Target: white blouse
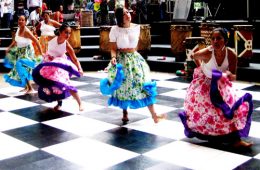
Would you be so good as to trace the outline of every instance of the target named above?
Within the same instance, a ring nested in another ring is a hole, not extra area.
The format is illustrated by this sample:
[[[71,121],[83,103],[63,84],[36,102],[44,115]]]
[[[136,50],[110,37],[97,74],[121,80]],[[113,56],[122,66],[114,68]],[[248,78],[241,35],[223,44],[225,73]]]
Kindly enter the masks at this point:
[[[23,37],[18,35],[20,28],[18,28],[15,36],[15,40],[17,45],[17,47],[25,47],[31,44],[32,43],[31,39]]]
[[[203,72],[208,78],[212,78],[212,70],[215,69],[220,71],[223,72],[227,70],[228,70],[229,65],[228,58],[228,51],[226,47],[226,52],[224,60],[222,64],[220,65],[222,66],[218,66],[214,53],[214,50],[212,51],[212,55],[210,60],[206,63],[202,62],[202,63],[201,67]]]
[[[118,27],[117,25],[113,26],[112,27],[110,31],[109,38],[111,43],[112,42],[116,42],[117,47],[118,49],[131,48],[136,48],[138,44],[140,32],[140,25],[134,24],[135,25],[131,25],[131,27],[127,28]]]
[[[58,37],[57,36],[55,37],[51,40],[48,43],[48,49],[47,54],[54,57],[64,57],[66,52],[66,42],[65,40],[62,44],[58,44],[58,40],[57,39]]]
[[[41,35],[46,36],[55,36],[54,32],[56,29],[54,26],[46,24],[45,23],[43,20],[41,23],[40,32],[41,30]]]

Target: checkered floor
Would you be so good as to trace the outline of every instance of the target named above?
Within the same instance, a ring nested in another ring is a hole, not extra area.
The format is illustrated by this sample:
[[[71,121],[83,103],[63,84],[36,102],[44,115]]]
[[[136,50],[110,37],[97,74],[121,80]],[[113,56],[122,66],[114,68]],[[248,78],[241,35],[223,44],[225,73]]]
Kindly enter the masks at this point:
[[[51,110],[57,103],[46,103],[37,98],[37,93],[26,95],[20,92],[21,88],[13,87],[1,82],[0,89],[0,169],[7,170],[11,169],[28,170],[46,169],[61,170],[65,169],[68,170],[89,169],[93,170],[104,169],[133,170],[145,169],[149,170],[186,169],[196,169],[203,170],[214,169],[218,170],[241,169],[260,169],[260,87],[256,83],[240,82],[235,82],[233,87],[239,89],[238,93],[244,94],[246,91],[252,93],[254,98],[254,107],[253,120],[251,128],[249,140],[254,142],[253,148],[247,149],[230,148],[229,146],[218,145],[195,139],[189,139],[184,136],[183,127],[177,115],[178,112],[182,110],[185,93],[189,83],[177,77],[173,74],[160,73],[152,72],[152,79],[157,80],[158,90],[157,104],[154,106],[158,113],[167,113],[167,119],[157,124],[153,123],[147,108],[135,110],[129,110],[129,116],[130,120],[127,125],[123,125],[121,121],[122,111],[117,108],[107,106],[107,97],[100,94],[99,89],[99,82],[100,78],[106,77],[106,73],[100,72],[87,72],[81,79],[73,78],[73,84],[78,87],[80,96],[84,102],[85,107],[85,111],[79,113],[76,101],[71,98],[64,100],[62,110],[58,112]]]

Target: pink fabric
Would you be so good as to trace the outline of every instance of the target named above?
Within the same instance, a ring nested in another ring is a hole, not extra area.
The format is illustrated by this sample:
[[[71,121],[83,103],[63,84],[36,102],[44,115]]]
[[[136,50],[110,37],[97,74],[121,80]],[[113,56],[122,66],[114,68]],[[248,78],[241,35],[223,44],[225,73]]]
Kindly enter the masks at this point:
[[[63,69],[57,67],[51,66],[44,66],[40,71],[40,73],[44,78],[55,81],[63,83],[68,85],[72,84],[70,82],[70,77],[68,72]],[[77,70],[77,68],[71,61],[67,59],[67,56],[59,57],[54,57],[47,55],[45,56],[44,57],[44,62],[49,62],[60,63],[71,66],[72,67],[76,70]]]
[[[226,119],[223,113],[220,109],[215,107],[211,102],[210,97],[210,89],[211,79],[206,77],[202,72],[201,68],[196,68],[194,72],[194,78],[190,85],[189,89],[188,89],[184,104],[184,109],[186,110],[187,118],[187,124],[189,128],[196,132],[206,135],[223,135],[228,134],[234,131],[243,129],[245,127],[248,113],[249,107],[248,103],[244,103],[239,107],[237,111],[235,111],[234,118],[231,120]],[[222,77],[218,83],[218,87],[221,95],[223,96],[223,100],[230,106],[232,106],[238,98],[235,93],[237,92],[232,88],[232,84],[226,77]]]

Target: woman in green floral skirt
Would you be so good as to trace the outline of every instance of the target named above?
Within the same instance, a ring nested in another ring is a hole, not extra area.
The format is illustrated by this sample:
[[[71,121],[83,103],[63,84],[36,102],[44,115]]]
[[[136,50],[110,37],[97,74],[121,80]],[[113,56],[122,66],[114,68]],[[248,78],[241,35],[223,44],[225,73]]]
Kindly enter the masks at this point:
[[[32,77],[31,72],[32,74],[32,70],[35,66],[35,65],[41,61],[42,51],[39,43],[35,36],[32,33],[26,26],[26,22],[27,18],[23,15],[21,15],[18,20],[18,24],[19,26],[15,35],[14,39],[9,47],[7,48],[6,53],[4,64],[6,67],[11,69],[9,73],[4,75],[4,80],[14,86],[24,87],[23,91],[27,94],[33,92],[33,88],[31,83]],[[32,45],[32,41],[36,44],[39,50],[40,55],[35,58],[35,54],[34,49]]]
[[[166,116],[164,115],[157,115],[154,109],[154,104],[156,101],[156,82],[152,81],[149,76],[150,72],[149,66],[140,54],[136,50],[138,43],[140,32],[140,25],[135,24],[131,23],[131,16],[127,9],[120,7],[118,7],[115,12],[115,14],[117,21],[117,25],[113,26],[110,31],[109,37],[111,45],[111,61],[108,68],[108,78],[101,80],[100,85],[100,89],[103,94],[107,95],[111,95],[108,102],[109,105],[113,105],[119,107],[123,109],[123,116],[122,120],[124,123],[129,122],[127,108],[136,109],[147,106],[150,112],[155,123]]]

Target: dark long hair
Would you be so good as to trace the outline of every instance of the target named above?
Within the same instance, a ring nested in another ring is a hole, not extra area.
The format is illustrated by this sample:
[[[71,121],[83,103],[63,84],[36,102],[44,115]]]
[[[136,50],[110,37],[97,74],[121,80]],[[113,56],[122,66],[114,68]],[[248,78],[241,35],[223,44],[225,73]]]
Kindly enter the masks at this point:
[[[56,36],[61,35],[59,34],[67,28],[70,27],[68,23],[63,23],[58,30],[58,32],[56,29],[55,34],[56,35],[58,35]]]
[[[123,27],[124,22],[123,24],[124,9],[123,7],[119,7],[115,9],[115,16],[117,21],[117,25],[120,27]]]

